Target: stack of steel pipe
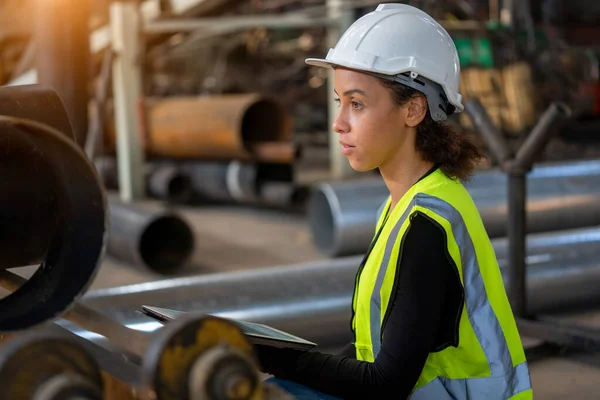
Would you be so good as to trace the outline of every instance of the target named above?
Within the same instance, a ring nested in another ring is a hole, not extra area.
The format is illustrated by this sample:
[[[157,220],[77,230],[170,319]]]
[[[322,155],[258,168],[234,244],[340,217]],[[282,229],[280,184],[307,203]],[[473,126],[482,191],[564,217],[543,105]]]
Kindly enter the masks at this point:
[[[360,254],[366,250],[374,234],[378,209],[385,201],[389,193],[383,181],[380,177],[334,182],[323,182],[313,187],[307,207],[307,215],[314,244],[322,253],[332,257]],[[600,202],[596,201],[600,193],[600,161],[592,160],[569,163],[553,163],[535,167],[527,177],[527,227],[529,233],[533,233],[590,226],[600,224]],[[479,171],[466,186],[478,207],[490,238],[505,236],[507,215],[507,178],[501,170],[494,170]]]
[[[182,170],[190,179],[193,193],[196,200],[208,202],[233,203],[250,205],[254,204],[259,205],[282,207],[295,207],[300,201],[301,188],[295,185],[293,166],[289,164],[264,164],[246,163],[237,161],[229,162],[199,162],[183,164]]]
[[[145,99],[142,107],[144,144],[149,166],[146,172],[149,195],[168,201],[182,203],[192,200],[254,204],[281,207],[296,207],[304,189],[294,186],[292,166],[299,154],[299,149],[292,140],[291,116],[278,101],[255,93],[209,96],[182,96]],[[114,124],[107,124],[105,151],[110,157],[102,157],[96,163],[104,178],[107,188],[114,189],[118,187],[116,163],[111,158],[116,148]]]
[[[251,205],[252,204],[281,207],[295,206],[302,202],[303,188],[295,185],[293,168],[291,164],[252,163],[236,161],[221,162],[215,161],[182,162],[177,160],[160,160],[146,163],[145,174],[147,185],[147,194],[151,197],[175,204],[199,203],[230,203]],[[117,190],[119,186],[116,159],[110,155],[96,158],[95,164],[106,188],[110,190]]]
[[[193,195],[191,178],[181,167],[178,163],[171,161],[156,161],[146,163],[144,172],[146,180],[147,194],[151,197],[165,201],[169,203],[184,203],[189,201]],[[102,178],[105,188],[111,190],[117,190],[119,187],[117,167],[116,159],[111,156],[96,157],[94,162],[99,174]]]
[[[173,279],[91,291],[83,299],[84,304],[100,310],[134,329],[150,331],[157,329],[161,324],[139,313],[142,304],[184,311],[202,312],[268,324],[317,342],[322,347],[337,347],[350,339],[351,298],[355,281],[355,275],[361,260],[360,255],[302,264]],[[534,313],[563,310],[582,305],[600,304],[600,291],[596,290],[600,282],[600,227],[575,230],[529,235],[527,249],[529,310]],[[506,238],[492,240],[505,281],[508,255]],[[105,339],[65,322],[60,324],[82,336],[102,345]]]

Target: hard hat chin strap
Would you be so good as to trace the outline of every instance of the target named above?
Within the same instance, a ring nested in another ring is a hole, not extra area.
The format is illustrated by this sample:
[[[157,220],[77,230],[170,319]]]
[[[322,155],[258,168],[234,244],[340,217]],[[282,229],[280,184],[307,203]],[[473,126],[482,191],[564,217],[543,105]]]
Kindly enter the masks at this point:
[[[441,85],[415,73],[416,72],[407,72],[396,75],[388,75],[376,73],[371,73],[372,75],[391,81],[396,82],[416,90],[424,94],[428,102],[429,106],[430,114],[433,120],[437,122],[447,120],[448,115],[454,114],[455,107],[449,103],[447,98]]]

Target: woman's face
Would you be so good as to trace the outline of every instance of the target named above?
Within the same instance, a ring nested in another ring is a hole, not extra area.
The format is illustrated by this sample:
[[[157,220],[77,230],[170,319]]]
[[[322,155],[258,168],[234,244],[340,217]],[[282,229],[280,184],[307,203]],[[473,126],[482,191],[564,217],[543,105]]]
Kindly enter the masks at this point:
[[[402,107],[394,102],[390,91],[386,88],[373,76],[347,69],[337,68],[334,73],[334,88],[339,106],[339,112],[333,124],[334,131],[338,132],[341,150],[347,157],[353,169],[361,172],[371,170],[379,167],[398,154],[398,150],[405,145],[407,140],[406,129],[406,107]]]

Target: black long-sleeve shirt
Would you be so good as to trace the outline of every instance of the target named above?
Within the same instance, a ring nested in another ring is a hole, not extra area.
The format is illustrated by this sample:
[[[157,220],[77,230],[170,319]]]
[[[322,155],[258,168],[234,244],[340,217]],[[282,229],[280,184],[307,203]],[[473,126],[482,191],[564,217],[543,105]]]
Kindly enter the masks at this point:
[[[288,379],[328,394],[345,399],[352,398],[387,398],[386,392],[393,391],[395,399],[407,398],[416,383],[429,354],[458,344],[458,326],[463,306],[464,296],[457,269],[447,251],[445,230],[433,220],[418,212],[411,220],[398,262],[395,290],[390,301],[389,315],[384,327],[380,351],[373,363],[356,360],[354,347],[351,342],[337,356],[316,351],[307,352],[263,346],[258,346],[258,355],[263,371],[284,379]]]

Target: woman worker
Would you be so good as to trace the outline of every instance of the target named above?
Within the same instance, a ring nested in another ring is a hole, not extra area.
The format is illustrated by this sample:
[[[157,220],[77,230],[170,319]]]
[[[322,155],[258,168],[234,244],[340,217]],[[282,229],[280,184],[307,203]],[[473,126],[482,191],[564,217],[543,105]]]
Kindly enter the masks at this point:
[[[475,146],[443,124],[449,115],[463,110],[459,88],[460,67],[456,49],[450,36],[435,20],[421,10],[402,4],[381,4],[376,10],[358,19],[344,34],[324,60],[308,59],[307,64],[334,69],[335,91],[339,99],[339,113],[333,124],[343,151],[355,171],[366,171],[378,168],[391,194],[380,213],[374,238],[357,275],[352,307],[351,328],[355,339],[337,355],[257,346],[262,371],[275,375],[272,379],[299,399],[367,398],[428,399],[532,399],[532,391],[526,358],[493,249],[475,204],[461,182],[469,177],[479,156]]]

